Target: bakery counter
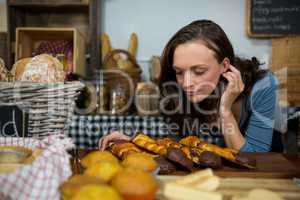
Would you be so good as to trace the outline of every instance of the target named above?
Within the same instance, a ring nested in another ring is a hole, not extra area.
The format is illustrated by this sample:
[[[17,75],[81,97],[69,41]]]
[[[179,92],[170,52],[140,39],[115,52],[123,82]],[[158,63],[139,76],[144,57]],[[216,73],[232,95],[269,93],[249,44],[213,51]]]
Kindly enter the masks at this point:
[[[300,178],[300,156],[292,155],[288,155],[277,153],[268,152],[270,153],[249,153],[246,155],[256,160],[256,169],[248,169],[241,167],[235,165],[228,162],[222,168],[214,170],[214,173],[220,177],[228,178],[229,177],[257,178],[268,178],[285,179],[297,177]],[[72,155],[72,163],[71,161],[72,169],[74,174],[79,174],[84,171],[80,165],[79,160],[85,156],[88,153],[96,150],[87,150],[81,149],[74,151],[70,152]],[[184,175],[188,173],[187,171],[182,171],[178,170],[168,175]]]

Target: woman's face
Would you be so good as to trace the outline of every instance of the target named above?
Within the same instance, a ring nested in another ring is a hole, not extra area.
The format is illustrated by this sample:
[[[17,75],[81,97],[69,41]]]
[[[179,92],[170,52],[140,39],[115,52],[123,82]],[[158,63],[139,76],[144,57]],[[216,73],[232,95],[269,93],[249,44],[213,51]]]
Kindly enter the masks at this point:
[[[175,71],[178,84],[182,87],[185,92],[188,98],[191,102],[196,103],[200,102],[210,95],[215,89],[220,77],[224,70],[223,64],[218,63],[217,59],[214,56],[214,52],[208,48],[200,41],[194,41],[179,45],[175,50],[174,54],[173,67]]]

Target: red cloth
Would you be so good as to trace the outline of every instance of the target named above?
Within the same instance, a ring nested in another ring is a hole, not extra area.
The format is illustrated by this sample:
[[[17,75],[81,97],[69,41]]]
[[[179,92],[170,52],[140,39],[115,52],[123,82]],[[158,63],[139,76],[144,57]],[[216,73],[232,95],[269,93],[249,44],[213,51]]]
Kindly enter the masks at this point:
[[[67,74],[71,73],[73,70],[73,45],[71,41],[65,40],[55,40],[53,41],[42,41],[40,45],[34,51],[33,49],[32,56],[34,56],[39,55],[45,53],[49,54],[55,57],[58,54],[64,54],[66,58],[67,62]]]
[[[74,145],[70,138],[62,138],[57,135],[52,135],[41,140],[37,140],[33,138],[10,138],[0,137],[0,146],[12,145],[17,146],[24,146],[31,149],[37,148],[42,148],[43,150],[42,154],[35,159],[31,165],[24,165],[12,173],[4,173],[0,174],[0,200],[60,200],[61,196],[58,187],[72,175],[70,164],[70,156],[67,152],[67,149],[74,148]]]

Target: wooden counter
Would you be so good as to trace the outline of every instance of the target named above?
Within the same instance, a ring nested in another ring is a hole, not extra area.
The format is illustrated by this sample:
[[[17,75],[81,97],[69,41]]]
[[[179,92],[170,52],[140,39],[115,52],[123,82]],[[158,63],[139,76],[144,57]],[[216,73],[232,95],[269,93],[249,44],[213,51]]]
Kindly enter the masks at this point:
[[[257,163],[257,169],[253,170],[242,168],[235,166],[228,162],[224,163],[222,168],[214,171],[216,175],[226,178],[230,177],[257,178],[292,178],[296,177],[300,178],[300,156],[287,155],[276,153],[249,153],[248,155],[256,159]],[[72,169],[75,175],[83,171],[79,165],[79,163],[72,160]],[[78,154],[79,159],[92,150],[78,150],[77,156]],[[174,175],[182,175],[188,173],[183,171],[177,171]],[[74,151],[70,153],[74,155]]]
[[[255,158],[257,162],[257,169],[251,170],[234,166],[230,163],[223,163],[223,168],[214,171],[215,175],[220,176],[221,184],[217,191],[222,194],[224,200],[232,200],[234,196],[241,195],[246,195],[251,190],[255,188],[261,188],[271,190],[281,195],[286,200],[296,200],[300,199],[300,188],[293,180],[294,177],[300,178],[300,156],[294,156],[275,153],[249,153],[248,156]],[[180,178],[180,175],[188,174],[187,172],[181,171],[177,171],[173,174],[169,175],[162,175],[156,176],[161,188],[163,188],[166,182]],[[72,169],[74,174],[79,174],[83,172],[83,170],[78,161],[78,159],[72,159]],[[91,150],[79,150],[77,152],[73,151],[69,153],[76,155],[80,159]],[[174,200],[165,198],[162,194],[162,190],[159,191],[156,200]]]

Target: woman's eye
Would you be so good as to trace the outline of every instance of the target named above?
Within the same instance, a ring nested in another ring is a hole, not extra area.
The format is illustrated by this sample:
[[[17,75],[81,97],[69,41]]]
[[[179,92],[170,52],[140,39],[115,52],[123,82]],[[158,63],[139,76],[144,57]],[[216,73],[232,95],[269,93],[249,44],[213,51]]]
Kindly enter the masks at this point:
[[[177,75],[181,75],[182,73],[182,71],[175,70],[175,74]]]
[[[207,71],[205,70],[194,70],[194,73],[197,75],[202,75]]]

